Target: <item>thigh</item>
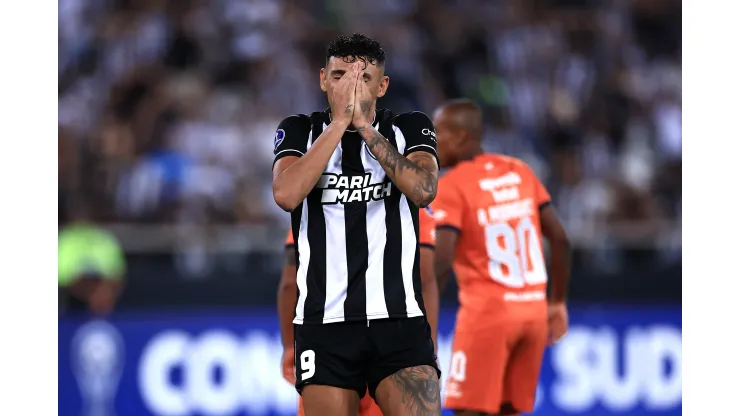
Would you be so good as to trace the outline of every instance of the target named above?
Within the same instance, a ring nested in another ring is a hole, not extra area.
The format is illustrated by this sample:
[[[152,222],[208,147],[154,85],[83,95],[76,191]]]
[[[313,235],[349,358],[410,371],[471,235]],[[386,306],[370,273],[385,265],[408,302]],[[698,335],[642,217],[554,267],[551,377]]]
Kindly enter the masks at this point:
[[[371,321],[370,325],[372,342],[375,347],[375,353],[367,371],[368,386],[370,394],[375,399],[385,416],[402,415],[438,415],[441,411],[439,376],[440,372],[438,367],[429,325],[425,317],[391,319]]]
[[[441,416],[441,410],[439,374],[435,367],[426,365],[403,368],[382,380],[378,385],[375,391],[375,397],[384,416]]]
[[[322,385],[311,384],[304,387],[302,393],[303,410],[305,416],[322,416],[326,415],[349,416],[354,416],[358,415],[360,401],[360,397],[357,391]]]
[[[512,328],[507,324],[501,324],[482,331],[470,332],[456,332],[454,336],[449,375],[445,389],[445,408],[478,412],[485,414],[497,414],[500,409],[504,387],[504,379],[512,345]]]
[[[520,412],[531,412],[534,407],[536,392],[540,371],[547,342],[548,331],[546,319],[528,322],[523,325],[520,338],[512,350],[505,376],[504,391],[502,400],[508,414],[514,414]]]
[[[426,318],[422,317],[374,320],[370,322],[370,337],[374,349],[374,353],[366,369],[366,378],[368,382],[368,389],[371,396],[375,398],[375,390],[381,381],[403,369],[418,366],[429,366],[436,372],[438,378],[440,374],[436,359],[436,354],[434,350],[434,344],[431,338],[431,330]]]
[[[365,361],[367,355],[365,333],[365,322],[357,323],[342,323],[318,325],[295,325],[295,351],[296,389],[302,395],[305,388],[312,385],[325,386],[354,391],[358,397],[364,396],[366,389],[366,382],[364,376]],[[304,407],[308,399],[304,396]]]

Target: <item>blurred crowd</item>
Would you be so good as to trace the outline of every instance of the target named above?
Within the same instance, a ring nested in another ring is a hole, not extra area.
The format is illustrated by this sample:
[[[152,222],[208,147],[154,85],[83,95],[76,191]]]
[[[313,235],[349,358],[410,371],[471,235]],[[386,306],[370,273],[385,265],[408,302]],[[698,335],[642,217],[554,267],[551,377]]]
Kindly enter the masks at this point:
[[[667,246],[680,246],[680,234],[671,233],[681,216],[681,1],[666,0],[59,0],[59,219],[64,224],[84,211],[88,218],[103,223],[186,224],[274,224],[287,227],[288,216],[274,204],[271,192],[272,140],[276,126],[287,115],[314,111],[327,105],[318,85],[318,71],[324,64],[326,43],[337,35],[361,32],[378,39],[386,50],[390,92],[379,105],[398,111],[431,111],[445,99],[466,96],[483,106],[487,124],[484,147],[526,159],[547,185],[573,239],[606,248],[615,240],[639,249],[667,239]]]

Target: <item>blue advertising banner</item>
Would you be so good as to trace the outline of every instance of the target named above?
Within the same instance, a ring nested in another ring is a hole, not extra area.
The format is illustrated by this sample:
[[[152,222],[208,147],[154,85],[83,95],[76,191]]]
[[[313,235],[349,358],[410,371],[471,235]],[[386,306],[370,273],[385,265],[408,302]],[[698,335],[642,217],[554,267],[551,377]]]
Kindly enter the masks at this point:
[[[282,351],[277,318],[273,310],[246,309],[238,311],[119,314],[106,321],[62,318],[59,322],[59,416],[286,416],[295,414],[297,398],[294,388],[282,379],[279,364]],[[682,329],[680,308],[585,308],[571,308],[571,327],[567,337],[547,351],[542,370],[535,415],[623,415],[627,416],[680,415],[682,407]],[[449,367],[454,311],[446,310],[440,316],[439,362],[444,372]]]

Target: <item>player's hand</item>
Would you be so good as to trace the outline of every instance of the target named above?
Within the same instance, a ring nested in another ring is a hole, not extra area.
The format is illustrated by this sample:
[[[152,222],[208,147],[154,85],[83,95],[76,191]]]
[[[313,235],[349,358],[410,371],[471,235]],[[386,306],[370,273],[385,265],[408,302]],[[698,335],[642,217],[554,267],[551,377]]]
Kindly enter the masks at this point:
[[[281,361],[282,374],[285,380],[289,382],[290,384],[295,385],[296,381],[294,362],[294,347],[289,347],[284,349]]]
[[[552,303],[548,305],[548,320],[549,336],[548,341],[549,345],[552,345],[560,340],[567,332],[569,323],[568,320],[568,312],[565,303],[560,302],[558,303]]]
[[[340,79],[332,91],[331,107],[332,117],[332,122],[340,123],[346,126],[350,125],[353,119],[355,105],[356,83],[360,66],[356,61],[351,67]]]
[[[358,69],[356,84],[355,102],[354,107],[355,109],[352,123],[356,128],[372,122],[373,116],[371,113],[373,99],[366,82],[363,77],[363,72]]]

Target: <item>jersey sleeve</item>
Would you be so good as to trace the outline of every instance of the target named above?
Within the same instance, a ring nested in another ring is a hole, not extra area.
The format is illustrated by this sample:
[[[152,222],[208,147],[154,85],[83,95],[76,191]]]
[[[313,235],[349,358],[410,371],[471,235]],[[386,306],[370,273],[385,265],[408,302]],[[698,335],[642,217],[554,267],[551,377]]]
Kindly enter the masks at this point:
[[[411,112],[397,115],[394,119],[393,123],[401,132],[405,140],[405,145],[404,156],[408,156],[411,153],[418,151],[423,151],[433,154],[437,159],[437,143],[436,132],[433,124],[430,118],[425,114],[421,112]]]
[[[535,185],[535,196],[539,210],[547,206],[551,203],[551,197],[549,193],[545,187],[540,181],[537,177],[534,177]]]
[[[448,173],[439,180],[438,192],[434,202],[434,216],[437,228],[442,227],[446,227],[454,229],[459,232],[462,226],[464,203],[461,193],[455,182]]]
[[[419,210],[419,244],[421,247],[434,248],[436,244],[436,238],[435,221],[432,210],[428,207]]]
[[[287,247],[291,247],[295,245],[294,238],[293,240],[293,235],[291,230],[289,230],[285,241],[285,246]]]
[[[535,202],[540,209],[541,209],[547,206],[551,203],[551,197],[548,191],[531,168],[525,164],[525,168],[526,172],[530,177],[533,183],[533,186]]]
[[[294,115],[284,119],[278,126],[274,138],[274,153],[275,157],[273,163],[282,158],[288,156],[295,156],[300,157],[304,155],[307,150],[307,146],[311,130],[311,122],[309,117],[305,115]]]

